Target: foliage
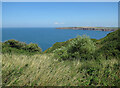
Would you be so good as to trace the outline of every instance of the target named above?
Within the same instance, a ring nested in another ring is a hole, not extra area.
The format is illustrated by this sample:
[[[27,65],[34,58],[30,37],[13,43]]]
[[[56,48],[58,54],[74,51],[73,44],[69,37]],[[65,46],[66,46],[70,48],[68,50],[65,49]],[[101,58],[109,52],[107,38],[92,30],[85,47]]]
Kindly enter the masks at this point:
[[[53,47],[52,47],[45,51],[45,54],[41,53],[41,48],[37,47],[39,46],[31,43],[27,45],[27,44],[14,40],[9,40],[3,43],[2,48],[3,48],[2,53],[3,60],[2,61],[2,76],[3,86],[91,86],[119,86],[120,84],[120,54],[120,29],[107,35],[106,37],[99,40],[91,39],[85,36],[80,37],[79,35],[76,39],[67,40],[69,41],[54,44]],[[23,55],[21,54],[36,54],[34,55]],[[14,54],[17,53],[19,54]]]
[[[3,57],[2,66],[2,85],[5,86],[91,86],[117,86],[120,84],[119,73],[120,68],[120,64],[117,59],[113,58],[111,60],[107,60],[103,58],[99,58],[99,62],[98,60],[86,60],[82,61],[78,60],[74,60],[70,61],[70,60],[65,61],[61,61],[61,62],[53,58],[53,54],[38,54],[30,56],[28,55],[16,55],[12,54],[12,55],[7,54],[3,54],[2,57]]]
[[[39,45],[31,43],[27,45],[26,43],[17,41],[12,39],[7,41],[6,40],[3,44],[2,42],[2,53],[15,53],[28,54],[41,53],[41,51],[42,51],[40,47],[37,46]]]
[[[102,55],[103,57],[104,55],[104,58],[108,59],[116,57],[116,58],[120,58],[120,29],[118,29],[118,30],[108,34],[107,36],[99,40],[94,39],[90,39],[95,43],[92,45],[96,46],[96,48],[95,52],[93,56],[94,59],[98,59],[96,58]],[[58,42],[56,43],[51,47],[44,52],[45,53],[52,53],[54,51],[55,53],[59,53],[55,55],[57,56],[55,57],[60,58],[58,57],[62,58],[67,57],[71,55],[72,56],[70,53],[68,55],[68,44],[69,46],[71,41],[75,41],[75,39],[72,39],[64,42]],[[78,51],[76,48],[76,53],[74,53],[75,56],[75,54],[79,56],[78,54],[83,53],[81,52],[85,50]],[[87,54],[86,57],[87,55],[89,59],[91,55]],[[71,49],[73,49],[72,46]],[[70,56],[69,60],[71,58]],[[72,51],[71,53],[73,54]],[[73,51],[75,51],[74,49]],[[78,53],[79,52],[81,53]]]
[[[71,39],[69,40],[68,40],[64,42],[57,42],[54,44],[52,44],[54,45],[43,52],[44,53],[50,53],[57,49],[62,48],[60,47],[65,47],[73,40],[75,39]],[[94,42],[96,42],[98,40],[94,39],[90,39]]]
[[[74,39],[70,39],[70,40],[63,42],[57,42],[54,44],[52,44],[54,45],[43,52],[44,53],[50,53],[54,51],[56,49],[60,48],[64,46],[65,47],[68,45],[66,44],[70,44],[68,43]]]
[[[80,36],[76,36],[78,37],[74,39],[68,43],[66,47],[62,47],[53,51],[57,57],[57,58],[66,59],[73,59],[71,58],[80,59],[92,59],[92,57],[95,51],[95,45],[93,41],[88,37],[86,36],[81,36],[83,37]]]
[[[113,57],[120,58],[120,29],[116,31],[108,34],[106,37],[101,39],[96,42],[97,43],[97,47],[99,47],[97,51],[96,52],[96,56],[98,56],[102,54],[102,55],[106,57],[107,60],[110,56],[110,58]]]

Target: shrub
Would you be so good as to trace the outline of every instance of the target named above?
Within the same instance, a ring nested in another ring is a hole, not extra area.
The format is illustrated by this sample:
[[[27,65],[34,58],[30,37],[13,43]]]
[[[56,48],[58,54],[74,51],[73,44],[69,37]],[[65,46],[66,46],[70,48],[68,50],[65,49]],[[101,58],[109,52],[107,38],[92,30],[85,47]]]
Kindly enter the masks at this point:
[[[92,58],[93,55],[95,51],[95,47],[94,43],[90,38],[86,36],[82,36],[81,38],[81,36],[77,36],[77,38],[76,38],[69,42],[69,43],[66,47],[62,47],[53,51],[55,53],[55,57],[56,56],[62,59],[74,59],[72,58],[79,59],[86,59],[90,58],[88,59]]]
[[[23,42],[20,42],[16,40],[12,39],[11,40],[7,40],[9,41],[4,42],[4,44],[10,47],[17,48],[17,49],[21,49],[22,48],[23,49],[28,45]]]
[[[64,42],[57,42],[54,44],[52,44],[54,45],[43,52],[44,53],[50,53],[57,49],[61,48],[62,47],[66,47],[69,43],[69,42],[73,40],[74,39],[69,39],[71,40],[68,40]]]
[[[27,45],[27,49],[31,52],[36,52],[34,51],[38,52],[42,52],[41,48],[37,46],[39,45],[31,43]]]
[[[28,54],[41,53],[42,51],[42,49],[36,44],[32,44],[34,43],[27,44],[23,42],[20,42],[16,40],[11,39],[11,40],[6,41],[3,43],[2,44],[2,53],[19,53],[20,55],[20,53],[24,54]]]

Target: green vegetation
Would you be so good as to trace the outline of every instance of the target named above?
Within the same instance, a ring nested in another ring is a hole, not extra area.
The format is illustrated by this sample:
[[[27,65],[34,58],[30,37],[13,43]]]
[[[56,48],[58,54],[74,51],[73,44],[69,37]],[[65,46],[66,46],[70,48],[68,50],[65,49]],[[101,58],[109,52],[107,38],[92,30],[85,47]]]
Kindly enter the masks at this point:
[[[106,37],[99,40],[93,39],[88,38],[90,37],[84,36],[78,36],[77,38],[68,40],[68,41],[56,43],[51,47],[42,53],[41,52],[41,48],[40,48],[35,44],[28,44],[28,45],[15,40],[9,40],[3,43],[2,42],[3,46],[2,56],[3,60],[2,67],[3,67],[2,71],[3,75],[2,76],[3,86],[91,86],[119,86],[120,84],[120,29],[107,35]]]
[[[106,37],[101,39],[96,42],[97,43],[97,47],[99,47],[98,51],[95,52],[98,53],[100,55],[101,54],[105,56],[107,58],[111,57],[109,58],[113,57],[120,58],[120,29],[116,31],[108,34]]]
[[[7,53],[12,54],[10,53],[19,54],[30,54],[28,55],[32,54],[41,53],[42,51],[43,50],[39,47],[37,46],[39,45],[31,43],[27,45],[26,43],[17,41],[12,39],[7,41],[6,40],[3,44],[2,42],[2,53]]]
[[[77,60],[69,61],[71,60],[65,61],[61,61],[61,62],[51,56],[54,56],[51,54],[48,55],[44,54],[30,56],[22,55],[15,55],[3,54],[3,61],[2,66],[3,72],[2,70],[3,76],[2,74],[3,80],[3,86],[86,86],[90,85],[97,86],[116,86],[120,83],[119,76],[119,65],[118,60],[114,58],[110,60],[107,60],[102,58],[101,57],[99,61],[93,60],[89,60],[81,61]]]
[[[120,29],[118,30],[108,34],[106,37],[99,40],[93,39],[91,39],[92,40],[90,44],[91,44],[90,46],[87,42],[86,44],[86,48],[90,47],[91,45],[91,47],[96,46],[95,55],[93,56],[97,56],[94,58],[101,56],[101,55],[105,57],[103,58],[107,58],[106,59],[110,57],[111,59],[111,57],[115,58],[113,57],[120,58]],[[79,47],[81,47],[81,44],[80,46],[81,42],[80,44],[79,42],[83,41],[79,38],[74,38],[76,39],[72,39],[64,42],[58,42],[56,43],[51,47],[45,51],[43,52],[46,53],[50,53],[56,50],[63,50],[63,47],[66,47],[67,49],[68,45],[72,46],[72,45],[71,43],[75,41],[78,42],[78,44]],[[82,51],[76,50],[76,52],[80,52]],[[89,41],[90,42],[90,39],[88,38],[87,38]],[[77,49],[77,46],[73,47],[75,48],[76,47]],[[75,40],[80,39],[77,41]],[[84,37],[83,39],[85,40]],[[93,44],[92,42],[93,40]]]
[[[84,59],[82,60],[92,59],[94,53],[96,48],[95,47],[94,42],[86,36],[80,37],[82,36],[76,36],[78,37],[74,39],[68,43],[66,47],[62,47],[58,49],[56,49],[52,52],[55,53],[55,57],[60,58],[65,60],[66,59],[81,59],[79,60]]]

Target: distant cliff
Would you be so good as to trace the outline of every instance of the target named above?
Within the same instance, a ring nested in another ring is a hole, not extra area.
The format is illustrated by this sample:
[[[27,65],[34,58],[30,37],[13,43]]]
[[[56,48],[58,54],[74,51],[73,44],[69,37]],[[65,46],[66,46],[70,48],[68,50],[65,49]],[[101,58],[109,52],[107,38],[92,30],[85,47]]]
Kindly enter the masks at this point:
[[[67,29],[80,30],[93,30],[106,31],[115,31],[119,28],[115,27],[63,27],[59,28],[55,28],[58,29]]]

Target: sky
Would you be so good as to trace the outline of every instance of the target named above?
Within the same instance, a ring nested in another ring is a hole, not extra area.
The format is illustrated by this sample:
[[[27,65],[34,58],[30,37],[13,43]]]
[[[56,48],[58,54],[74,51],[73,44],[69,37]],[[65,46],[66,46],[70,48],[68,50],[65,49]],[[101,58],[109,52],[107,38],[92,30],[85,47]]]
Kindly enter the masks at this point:
[[[4,2],[119,2],[119,0],[1,0]]]
[[[2,26],[5,27],[78,27],[82,26],[99,27],[113,27],[118,26],[118,3],[116,2],[3,2],[2,5]]]

